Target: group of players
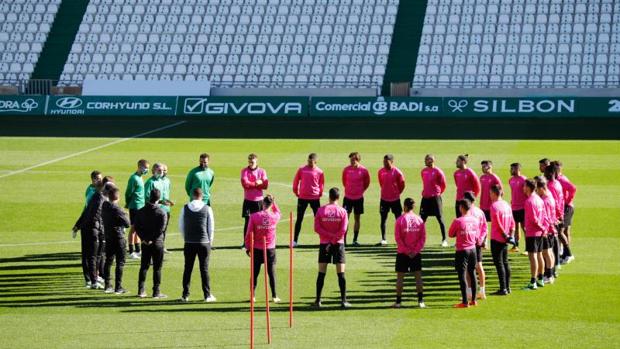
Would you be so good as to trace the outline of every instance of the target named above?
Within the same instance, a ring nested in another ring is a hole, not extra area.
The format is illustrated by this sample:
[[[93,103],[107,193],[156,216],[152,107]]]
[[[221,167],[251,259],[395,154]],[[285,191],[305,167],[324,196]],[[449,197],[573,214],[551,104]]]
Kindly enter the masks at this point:
[[[570,228],[574,211],[573,202],[577,188],[562,174],[562,165],[559,161],[539,160],[541,175],[528,179],[522,175],[520,163],[511,163],[509,184],[511,191],[511,204],[503,200],[503,184],[493,170],[493,162],[486,160],[481,162],[482,175],[478,177],[474,170],[468,167],[468,154],[457,156],[454,177],[456,187],[455,218],[448,230],[449,237],[456,238],[455,269],[458,275],[462,300],[454,306],[460,308],[477,305],[477,299],[486,299],[483,252],[487,247],[488,225],[490,221],[490,248],[499,279],[499,288],[494,295],[507,295],[511,293],[508,251],[519,252],[520,231],[524,231],[526,251],[530,261],[531,279],[524,289],[533,290],[554,282],[561,264],[570,263],[574,258],[570,249]],[[95,170],[91,175],[92,183],[86,191],[86,206],[74,227],[74,234],[81,229],[82,245],[82,263],[87,287],[120,294],[128,292],[122,287],[122,273],[126,250],[124,229],[129,228],[129,253],[132,258],[141,258],[138,291],[140,297],[146,297],[144,286],[147,271],[152,263],[154,271],[153,298],[165,298],[160,289],[165,235],[170,217],[170,182],[165,164],[154,164],[151,177],[144,183],[141,177],[148,173],[150,163],[140,159],[136,172],[130,177],[125,195],[125,207],[129,209],[129,220],[118,205],[119,191],[111,177],[103,177]],[[361,154],[354,152],[349,155],[350,164],[342,172],[343,196],[338,188],[328,189],[328,204],[321,206],[325,180],[323,171],[318,167],[316,153],[309,154],[306,164],[298,169],[293,180],[293,191],[297,198],[297,212],[293,247],[297,247],[305,213],[309,205],[314,213],[314,230],[320,238],[315,306],[321,308],[321,295],[328,264],[335,264],[343,309],[351,306],[346,297],[345,260],[345,247],[351,212],[354,217],[352,246],[358,246],[361,216],[364,212],[364,195],[370,184],[370,173],[361,163]],[[390,211],[396,219],[394,233],[397,250],[395,269],[397,276],[395,308],[401,308],[404,276],[411,271],[415,276],[419,307],[424,307],[422,272],[422,254],[426,241],[425,221],[431,216],[436,217],[442,236],[441,247],[448,247],[443,214],[442,196],[446,188],[446,179],[442,170],[435,165],[435,156],[425,155],[425,167],[421,172],[423,188],[419,216],[414,213],[415,200],[406,197],[401,206],[401,196],[405,188],[405,176],[394,164],[394,157],[388,153],[383,159],[383,167],[377,172],[380,191],[380,246],[387,246],[386,223]],[[254,286],[262,264],[265,264],[274,303],[280,301],[276,291],[276,230],[281,214],[273,196],[263,194],[270,187],[266,171],[258,166],[258,156],[250,154],[240,176],[244,194],[241,216],[245,219],[243,247],[250,256],[250,248],[254,243]],[[214,180],[214,171],[208,166],[209,155],[201,153],[199,165],[188,173],[184,188],[191,201],[182,208],[178,227],[184,239],[185,266],[181,301],[189,301],[189,285],[195,258],[199,260],[204,300],[209,303],[216,300],[210,291],[208,265],[214,231],[214,220],[210,199],[210,190]],[[116,257],[115,288],[111,286],[110,266]]]

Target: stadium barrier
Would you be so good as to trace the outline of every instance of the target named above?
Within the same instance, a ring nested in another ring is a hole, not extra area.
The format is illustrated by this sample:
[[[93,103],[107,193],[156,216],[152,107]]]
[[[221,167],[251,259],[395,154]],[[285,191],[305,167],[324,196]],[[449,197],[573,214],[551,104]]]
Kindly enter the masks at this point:
[[[109,96],[0,96],[0,115],[77,116],[154,116],[199,117],[222,116],[257,117],[331,117],[424,118],[447,117],[453,118],[470,117],[480,118],[489,117],[582,117],[614,118],[620,116],[620,97],[523,97],[509,98],[487,97],[331,97],[203,97]]]

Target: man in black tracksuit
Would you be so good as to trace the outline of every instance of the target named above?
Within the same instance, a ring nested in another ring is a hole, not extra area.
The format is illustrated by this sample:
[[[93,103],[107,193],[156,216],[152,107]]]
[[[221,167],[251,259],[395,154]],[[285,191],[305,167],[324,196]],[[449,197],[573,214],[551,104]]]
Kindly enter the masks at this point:
[[[125,253],[126,245],[124,229],[129,227],[130,223],[129,219],[123,210],[118,206],[119,194],[119,189],[115,187],[111,187],[108,191],[108,201],[104,202],[102,208],[102,213],[105,230],[106,247],[105,256],[106,256],[103,276],[105,283],[105,293],[111,293],[122,294],[127,292],[122,286],[122,279],[123,269],[125,262]],[[110,273],[112,264],[116,257],[115,282],[115,288],[112,290]]]
[[[89,276],[86,278],[87,284],[89,280],[91,289],[102,289],[104,286],[97,282],[98,275],[97,266],[97,254],[99,242],[99,236],[104,233],[104,227],[101,213],[102,211],[102,206],[105,201],[102,191],[104,184],[103,182],[99,182],[96,187],[96,192],[95,192],[73,227],[74,232],[81,230],[82,256],[82,265],[84,274]]]
[[[209,268],[209,257],[214,234],[214,220],[212,208],[203,202],[203,193],[200,187],[192,190],[192,201],[184,206],[180,213],[179,222],[179,230],[185,241],[184,248],[184,254],[185,260],[183,278],[183,293],[181,299],[182,303],[189,301],[189,291],[191,276],[196,256],[198,256],[202,285],[202,289],[205,302],[215,302],[216,298],[211,293],[208,266]]]
[[[142,248],[141,265],[139,275],[138,295],[141,299],[146,297],[144,286],[146,275],[152,259],[153,267],[153,298],[166,298],[167,296],[160,293],[161,273],[163,262],[164,249],[163,244],[163,236],[166,225],[167,217],[166,213],[159,207],[158,203],[161,198],[161,192],[157,189],[153,189],[150,195],[149,202],[142,208],[138,211],[134,225],[137,233],[142,243]]]

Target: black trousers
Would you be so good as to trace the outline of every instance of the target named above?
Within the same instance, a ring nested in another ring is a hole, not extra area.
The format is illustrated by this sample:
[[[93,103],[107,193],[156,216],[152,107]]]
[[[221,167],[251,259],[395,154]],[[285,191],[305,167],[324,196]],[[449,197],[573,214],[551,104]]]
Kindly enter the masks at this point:
[[[97,259],[97,275],[101,277],[105,274],[104,268],[105,264],[106,256],[106,239],[104,234],[100,233],[98,236]]]
[[[148,269],[152,260],[153,266],[153,295],[157,295],[160,291],[161,277],[161,273],[163,262],[164,253],[163,250],[163,241],[158,241],[148,245],[142,242],[142,249],[141,264],[139,274],[139,281],[138,283],[139,293],[144,292],[144,286]]]
[[[476,287],[477,283],[475,271],[475,267],[477,262],[476,252],[475,248],[473,248],[468,250],[456,251],[455,256],[455,269],[458,275],[462,299],[462,303],[467,304],[467,292],[466,273],[470,276],[471,283],[470,287],[472,291],[472,299],[475,299],[476,295]]]
[[[122,288],[122,282],[123,270],[125,263],[125,257],[126,241],[124,237],[117,237],[113,238],[106,238],[106,244],[105,263],[103,277],[105,281],[105,287],[107,288],[111,287],[111,266],[116,258],[115,277],[115,290],[118,290]]]
[[[254,249],[254,268],[253,272],[254,284],[254,291],[256,288],[257,284],[260,273],[261,268],[261,264],[266,264],[266,271],[268,275],[272,298],[274,298],[277,296],[276,289],[276,282],[275,259],[275,249],[267,249],[267,261],[268,262],[264,263],[263,249]]]
[[[507,243],[502,243],[491,239],[491,249],[493,261],[496,268],[499,280],[499,284],[500,290],[508,290],[510,286],[511,271],[508,259],[508,252]]]
[[[312,200],[298,199],[297,208],[297,215],[294,230],[294,241],[297,242],[301,229],[302,224],[306,210],[309,204],[315,216],[320,206],[320,199]]]
[[[81,231],[82,249],[82,261],[83,271],[85,275],[85,280],[93,283],[97,283],[97,262],[98,240],[97,235],[91,231]]]
[[[203,295],[205,299],[210,296],[210,282],[208,266],[209,266],[209,259],[211,251],[211,243],[185,243],[184,248],[184,254],[185,260],[183,278],[183,297],[189,297],[190,291],[189,293],[191,277],[196,257],[198,257]]]

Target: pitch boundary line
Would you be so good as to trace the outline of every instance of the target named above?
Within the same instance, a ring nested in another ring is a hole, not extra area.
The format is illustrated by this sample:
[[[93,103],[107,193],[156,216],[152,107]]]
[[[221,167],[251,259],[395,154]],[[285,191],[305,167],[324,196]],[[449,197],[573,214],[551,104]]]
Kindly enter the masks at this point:
[[[175,123],[151,130],[135,135],[117,140],[98,146],[64,156],[54,159],[50,160],[34,165],[25,168],[0,175],[0,179],[19,174],[26,172],[33,169],[48,165],[71,158],[104,148],[121,143],[137,138],[141,137],[164,130],[178,126],[187,122],[188,121],[183,120]]]

